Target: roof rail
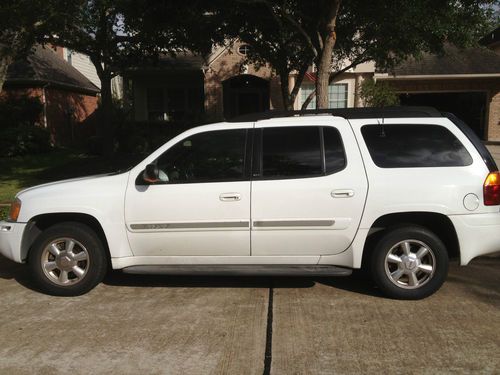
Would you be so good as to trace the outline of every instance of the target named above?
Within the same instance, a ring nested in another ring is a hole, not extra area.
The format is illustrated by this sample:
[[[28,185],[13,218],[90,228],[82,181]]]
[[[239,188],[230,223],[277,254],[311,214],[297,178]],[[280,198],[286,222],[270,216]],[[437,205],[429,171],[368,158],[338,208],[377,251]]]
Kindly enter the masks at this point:
[[[407,106],[393,106],[389,107],[378,108],[374,107],[354,108],[304,110],[282,111],[272,110],[258,113],[254,113],[238,116],[226,121],[231,122],[252,122],[268,119],[284,117],[290,117],[314,115],[329,115],[341,117],[348,119],[381,118],[412,117],[444,117],[441,113],[433,107]]]

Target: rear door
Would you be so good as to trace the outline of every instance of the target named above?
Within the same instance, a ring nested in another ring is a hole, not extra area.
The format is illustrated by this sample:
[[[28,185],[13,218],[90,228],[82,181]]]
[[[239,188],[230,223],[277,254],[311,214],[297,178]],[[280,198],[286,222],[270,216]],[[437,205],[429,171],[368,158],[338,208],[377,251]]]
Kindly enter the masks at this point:
[[[302,119],[285,119],[279,124],[277,120],[256,122],[253,173],[251,211],[251,248],[253,256],[300,255],[327,255],[336,254],[346,250],[353,240],[358,228],[364,207],[368,187],[365,170],[353,132],[348,122],[344,119],[317,117],[309,120],[306,125]]]

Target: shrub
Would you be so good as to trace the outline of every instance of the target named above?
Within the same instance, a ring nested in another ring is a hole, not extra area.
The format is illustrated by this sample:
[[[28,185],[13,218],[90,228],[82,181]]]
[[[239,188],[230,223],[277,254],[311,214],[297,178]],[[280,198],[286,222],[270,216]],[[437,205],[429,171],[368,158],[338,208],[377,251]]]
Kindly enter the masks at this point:
[[[385,82],[381,81],[376,81],[370,78],[364,80],[361,85],[360,90],[360,96],[363,100],[365,106],[370,107],[375,107],[394,106],[400,104],[399,96],[395,92],[390,85]]]
[[[0,127],[0,145],[1,155],[10,157],[13,156],[31,154],[35,154],[49,151],[51,149],[49,132],[45,129],[32,125],[22,124],[16,127]]]
[[[117,135],[118,151],[128,153],[148,153],[156,149],[172,138],[186,130],[190,127],[184,123],[164,122],[135,122],[129,121],[123,123],[118,130]]]
[[[16,97],[12,96],[8,96],[0,101],[0,128],[11,127],[15,127],[21,125],[21,124],[35,126],[40,120],[43,109],[43,105],[38,98],[25,96]]]

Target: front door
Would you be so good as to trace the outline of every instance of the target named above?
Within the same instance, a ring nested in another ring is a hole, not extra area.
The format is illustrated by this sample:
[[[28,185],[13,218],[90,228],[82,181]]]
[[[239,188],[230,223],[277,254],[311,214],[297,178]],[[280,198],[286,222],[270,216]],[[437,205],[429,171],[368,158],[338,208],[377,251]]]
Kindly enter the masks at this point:
[[[167,150],[154,161],[159,171],[160,181],[153,183],[144,182],[141,171],[134,172],[137,176],[131,175],[126,195],[125,210],[125,217],[130,245],[135,256],[185,256],[250,255],[250,235],[249,231],[250,209],[250,183],[245,165],[247,148],[248,129],[237,129],[208,131],[192,135],[182,140]]]
[[[252,183],[252,219],[251,242],[253,256],[329,255],[340,253],[347,249],[354,238],[360,223],[367,192],[367,181],[362,161],[353,132],[346,120],[340,119],[333,120],[330,116],[329,121],[311,118],[311,125],[301,126],[304,122],[294,125],[289,119],[283,124],[260,122],[256,123],[256,136],[262,141],[255,148],[260,151],[253,173],[255,177]]]

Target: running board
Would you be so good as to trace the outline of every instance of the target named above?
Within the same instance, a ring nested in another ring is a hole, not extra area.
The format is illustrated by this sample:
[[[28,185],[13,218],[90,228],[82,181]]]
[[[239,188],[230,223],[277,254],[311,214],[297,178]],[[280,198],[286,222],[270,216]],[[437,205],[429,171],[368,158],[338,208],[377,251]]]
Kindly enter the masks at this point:
[[[132,266],[122,269],[123,273],[134,274],[178,275],[206,275],[229,276],[294,276],[319,277],[348,276],[352,274],[352,269],[328,265],[258,265],[152,265]]]

